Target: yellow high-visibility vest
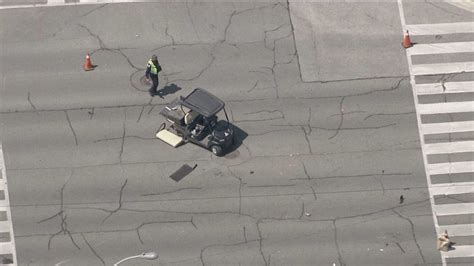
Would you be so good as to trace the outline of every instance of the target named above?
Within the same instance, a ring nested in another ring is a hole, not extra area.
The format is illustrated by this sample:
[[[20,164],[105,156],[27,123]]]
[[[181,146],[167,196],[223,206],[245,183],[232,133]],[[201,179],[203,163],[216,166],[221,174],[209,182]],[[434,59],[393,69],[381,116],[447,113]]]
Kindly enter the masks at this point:
[[[156,75],[158,74],[158,69],[156,65],[155,67],[155,65],[151,59],[148,62],[149,65],[151,66],[150,73]]]

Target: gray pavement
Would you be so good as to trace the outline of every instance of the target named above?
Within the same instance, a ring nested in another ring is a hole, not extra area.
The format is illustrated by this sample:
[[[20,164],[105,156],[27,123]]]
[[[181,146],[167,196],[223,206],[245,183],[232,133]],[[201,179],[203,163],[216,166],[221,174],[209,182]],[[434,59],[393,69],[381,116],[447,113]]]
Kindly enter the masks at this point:
[[[155,261],[134,261],[128,265],[439,265],[442,259],[435,247],[436,236],[428,194],[405,52],[400,45],[401,27],[396,3],[362,4],[312,4],[314,9],[328,17],[317,16],[322,30],[334,32],[332,38],[324,38],[318,52],[325,56],[317,64],[322,73],[312,83],[302,80],[301,56],[293,34],[294,27],[287,1],[249,3],[144,3],[0,10],[1,61],[0,139],[3,144],[19,265],[110,265],[122,258],[150,250],[158,251],[160,258]],[[190,144],[175,149],[153,137],[163,119],[157,114],[164,104],[196,87],[206,88],[226,102],[231,122],[246,133],[240,135],[242,146],[223,157],[215,157],[209,152]],[[147,59],[156,52],[164,70],[159,86],[171,92],[163,98],[150,98],[141,80]],[[198,164],[197,169],[178,183],[167,177],[184,163]],[[97,68],[91,72],[83,72],[82,65],[89,51]],[[353,33],[335,34],[352,21],[356,22]],[[342,23],[336,15],[339,10],[346,10],[347,21]],[[346,53],[355,56],[347,64],[340,60]],[[358,67],[368,54],[371,62]],[[384,23],[370,22],[373,15]],[[350,46],[349,39],[358,46]]]

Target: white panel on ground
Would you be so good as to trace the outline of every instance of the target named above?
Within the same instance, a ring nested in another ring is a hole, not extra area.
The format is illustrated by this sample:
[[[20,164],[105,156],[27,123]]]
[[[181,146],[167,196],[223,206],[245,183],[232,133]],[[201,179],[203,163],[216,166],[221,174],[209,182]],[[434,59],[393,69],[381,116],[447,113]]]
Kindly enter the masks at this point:
[[[446,74],[457,73],[470,72],[474,72],[474,62],[454,62],[452,63],[427,64],[418,64],[412,65],[412,75],[431,75]]]
[[[428,154],[438,154],[457,153],[470,152],[474,152],[474,141],[458,141],[456,142],[439,143],[429,144],[425,144],[425,153]]]
[[[470,92],[474,92],[474,81],[466,81],[464,82],[447,82],[443,84],[442,83],[420,84],[415,85],[415,88],[417,95],[441,94],[444,93],[457,93]]]
[[[474,214],[474,203],[456,203],[454,204],[445,204],[433,205],[433,210],[436,216],[458,215],[467,214]]]
[[[443,43],[421,44],[417,44],[407,50],[410,55],[420,55],[435,54],[458,53],[465,53],[474,52],[474,42],[454,42],[450,43]]]
[[[454,224],[452,225],[440,225],[439,228],[439,234],[447,230],[449,236],[467,236],[474,235],[474,224]]]
[[[470,101],[465,101],[467,102],[452,102],[442,103],[424,104],[420,104],[418,105],[418,109],[419,113],[423,115],[428,114],[455,113],[472,112],[474,112],[474,102]]]
[[[427,24],[420,24],[406,25],[407,30],[409,30],[409,35],[438,35],[445,34],[466,33],[470,33],[474,32],[474,22],[460,22],[456,23],[449,23]]]
[[[462,121],[460,122],[449,122],[437,123],[421,124],[421,131],[424,135],[435,134],[454,133],[465,132],[469,132],[473,131],[474,133],[474,121]]]
[[[431,192],[432,195],[446,195],[459,194],[470,193],[474,193],[474,182],[458,182],[456,183],[448,183],[434,184],[429,188]]]
[[[427,170],[429,175],[453,174],[462,173],[470,173],[474,172],[474,163],[473,163],[469,161],[467,162],[458,162],[448,163],[428,164],[427,166]]]

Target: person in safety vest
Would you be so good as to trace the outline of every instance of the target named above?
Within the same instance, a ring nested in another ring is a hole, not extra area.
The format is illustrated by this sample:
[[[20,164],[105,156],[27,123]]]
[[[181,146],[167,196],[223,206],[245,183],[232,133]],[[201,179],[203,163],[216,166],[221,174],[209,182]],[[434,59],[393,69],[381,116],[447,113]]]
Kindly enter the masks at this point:
[[[152,85],[150,89],[149,88],[150,96],[154,97],[157,93],[157,89],[159,82],[158,77],[158,73],[163,70],[162,69],[157,59],[157,55],[152,55],[151,59],[148,61],[145,75],[148,82],[149,82],[150,78],[152,82]]]

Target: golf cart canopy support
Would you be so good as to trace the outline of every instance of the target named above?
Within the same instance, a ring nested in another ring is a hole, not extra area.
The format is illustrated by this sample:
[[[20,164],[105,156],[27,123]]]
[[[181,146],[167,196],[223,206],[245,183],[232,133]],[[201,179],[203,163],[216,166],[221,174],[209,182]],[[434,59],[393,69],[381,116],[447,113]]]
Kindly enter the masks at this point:
[[[189,96],[184,97],[180,97],[181,104],[186,107],[197,112],[206,117],[210,117],[216,114],[221,111],[224,107],[224,102],[215,96],[204,90],[204,89],[197,88],[188,95]]]

